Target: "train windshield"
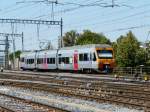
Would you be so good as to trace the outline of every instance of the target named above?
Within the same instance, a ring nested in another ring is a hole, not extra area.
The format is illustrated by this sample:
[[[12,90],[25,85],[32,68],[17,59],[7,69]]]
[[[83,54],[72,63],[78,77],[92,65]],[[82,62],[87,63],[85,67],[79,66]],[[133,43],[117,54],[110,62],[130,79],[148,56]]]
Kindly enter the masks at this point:
[[[113,58],[113,54],[112,50],[97,50],[98,58],[103,59],[112,59]]]

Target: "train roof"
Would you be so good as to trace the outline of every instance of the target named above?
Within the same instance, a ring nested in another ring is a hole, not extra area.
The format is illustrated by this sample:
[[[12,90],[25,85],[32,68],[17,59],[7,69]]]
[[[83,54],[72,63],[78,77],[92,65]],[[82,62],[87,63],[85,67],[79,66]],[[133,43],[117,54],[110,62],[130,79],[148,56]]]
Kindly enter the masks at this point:
[[[88,48],[112,48],[112,46],[107,44],[89,44],[85,45],[78,45],[69,47],[65,47],[58,49],[61,50],[70,50],[75,49]],[[25,51],[22,53],[20,54],[23,55],[33,54],[37,52],[43,53],[48,52],[53,52],[59,50],[57,49],[53,49],[51,50],[39,50],[29,51]]]
[[[107,44],[88,44],[86,45],[78,45],[69,47],[65,47],[61,48],[61,50],[74,49],[87,48],[112,48],[112,46]]]

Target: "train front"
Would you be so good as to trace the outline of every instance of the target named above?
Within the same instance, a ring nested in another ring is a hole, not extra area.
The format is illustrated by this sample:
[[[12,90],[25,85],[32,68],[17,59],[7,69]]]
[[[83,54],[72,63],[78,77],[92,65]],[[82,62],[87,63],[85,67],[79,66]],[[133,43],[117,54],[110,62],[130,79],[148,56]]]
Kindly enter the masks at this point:
[[[115,65],[115,61],[114,57],[113,48],[109,47],[111,48],[96,48],[97,57],[98,67],[99,70],[105,72],[111,72],[113,69]]]

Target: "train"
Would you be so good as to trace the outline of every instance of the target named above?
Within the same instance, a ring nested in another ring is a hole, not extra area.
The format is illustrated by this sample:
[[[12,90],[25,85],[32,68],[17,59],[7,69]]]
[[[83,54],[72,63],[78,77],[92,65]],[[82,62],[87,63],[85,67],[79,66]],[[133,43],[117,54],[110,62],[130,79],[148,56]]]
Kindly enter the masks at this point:
[[[90,44],[86,45],[80,45],[69,47],[64,47],[59,49],[51,50],[44,50],[25,52],[21,53],[20,58],[20,68],[23,70],[55,70],[72,71],[77,72],[75,71],[88,72],[108,72],[112,71],[115,65],[114,53],[113,49],[110,45],[106,44]]]

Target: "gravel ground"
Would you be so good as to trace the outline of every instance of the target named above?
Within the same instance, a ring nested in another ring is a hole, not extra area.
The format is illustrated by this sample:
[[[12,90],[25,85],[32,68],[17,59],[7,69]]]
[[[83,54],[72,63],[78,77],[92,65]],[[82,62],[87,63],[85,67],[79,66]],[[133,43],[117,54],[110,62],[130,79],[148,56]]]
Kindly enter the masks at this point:
[[[60,96],[57,94],[52,94],[42,91],[35,91],[27,89],[18,88],[12,87],[0,86],[0,93],[3,93],[15,96],[22,98],[27,99],[49,105],[53,107],[57,107],[61,108],[74,112],[144,112],[143,110],[139,110],[131,109],[119,106],[103,103],[101,103],[101,104],[94,101],[90,101],[78,99],[77,98],[67,97]]]

